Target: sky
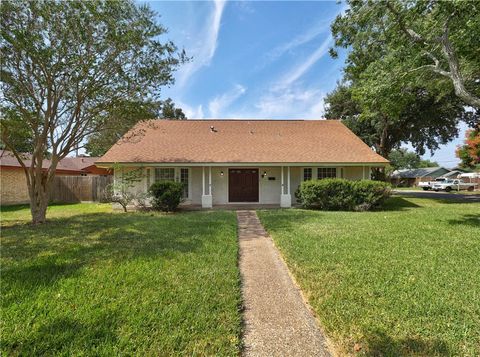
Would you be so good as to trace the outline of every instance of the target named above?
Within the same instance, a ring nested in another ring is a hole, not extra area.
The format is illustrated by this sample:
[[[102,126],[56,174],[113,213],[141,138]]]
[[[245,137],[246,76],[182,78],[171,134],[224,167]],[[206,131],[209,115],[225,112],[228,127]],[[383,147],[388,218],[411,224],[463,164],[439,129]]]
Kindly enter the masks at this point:
[[[148,4],[160,15],[159,22],[169,30],[162,40],[171,40],[191,58],[190,62],[181,66],[175,74],[175,84],[163,90],[162,97],[171,97],[190,119],[322,119],[324,111],[324,96],[333,89],[341,78],[346,52],[341,50],[337,59],[332,59],[327,51],[333,44],[329,26],[345,6],[334,1],[226,1],[155,1]],[[463,125],[458,139],[438,149],[433,156],[426,154],[424,158],[437,161],[441,166],[454,167],[458,161],[454,154],[456,146],[462,143],[465,129]]]

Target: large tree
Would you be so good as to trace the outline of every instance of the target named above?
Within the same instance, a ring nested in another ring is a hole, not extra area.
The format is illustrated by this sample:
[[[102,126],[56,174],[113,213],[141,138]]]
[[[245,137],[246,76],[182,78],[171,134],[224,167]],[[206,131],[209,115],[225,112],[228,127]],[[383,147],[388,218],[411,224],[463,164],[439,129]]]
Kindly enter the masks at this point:
[[[2,142],[17,158],[26,173],[33,224],[45,222],[50,187],[59,161],[84,143],[88,136],[101,130],[112,119],[109,115],[112,109],[128,100],[144,101],[148,98],[154,100],[159,96],[161,87],[173,83],[173,72],[186,58],[183,52],[179,52],[172,42],[160,42],[159,38],[166,31],[156,20],[157,16],[148,6],[140,5],[128,0],[108,1],[17,1],[2,1],[0,43],[2,56],[1,85],[1,128]],[[19,131],[29,131],[23,134],[31,139],[31,165],[27,166],[17,144]],[[46,152],[50,152],[50,167],[42,167]],[[23,125],[13,125],[20,119]]]
[[[439,97],[420,87],[389,88],[390,84],[379,89],[367,82],[355,78],[348,84],[339,84],[335,90],[328,94],[325,100],[326,106],[325,118],[330,119],[340,119],[367,144],[384,157],[388,158],[392,150],[397,149],[404,143],[409,142],[414,146],[417,154],[422,155],[428,150],[433,151],[441,145],[446,143],[458,134],[458,124],[460,120],[471,121],[478,119],[477,115],[465,108],[460,100],[452,93],[446,94]]]
[[[439,167],[438,163],[427,160],[422,160],[420,156],[416,153],[403,148],[392,150],[388,158],[393,169],[411,169],[431,167]]]
[[[88,137],[85,147],[86,152],[92,156],[102,156],[131,128],[140,121],[151,119],[176,119],[180,120],[187,119],[181,108],[176,108],[174,103],[170,97],[166,100],[160,101],[141,101],[127,100],[118,104],[109,110],[107,124],[102,130],[94,133]]]
[[[375,70],[370,66],[379,59],[377,55],[381,54],[383,63],[388,65],[383,67],[396,76],[406,77],[421,84],[436,82],[436,85],[450,85],[464,104],[480,109],[480,2],[470,1],[404,0],[348,0],[348,10],[338,16],[332,25],[332,30],[336,46],[352,49],[348,56],[346,74],[357,76],[365,70]]]

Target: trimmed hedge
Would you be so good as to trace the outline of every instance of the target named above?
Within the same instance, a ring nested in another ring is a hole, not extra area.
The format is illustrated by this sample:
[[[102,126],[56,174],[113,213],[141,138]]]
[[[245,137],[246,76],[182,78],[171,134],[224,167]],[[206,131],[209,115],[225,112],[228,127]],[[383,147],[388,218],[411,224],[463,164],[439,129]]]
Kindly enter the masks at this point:
[[[385,200],[389,197],[391,192],[390,185],[384,182],[367,180],[357,181],[351,181],[343,179],[331,178],[333,179],[311,180],[302,182],[297,191],[296,196],[301,205],[306,208],[326,210],[354,210],[363,211],[372,209],[381,206]]]
[[[163,211],[168,212],[175,211],[178,207],[182,200],[183,188],[183,184],[178,182],[170,181],[163,182],[157,182],[151,185],[148,192],[152,195],[152,205],[154,209]]]

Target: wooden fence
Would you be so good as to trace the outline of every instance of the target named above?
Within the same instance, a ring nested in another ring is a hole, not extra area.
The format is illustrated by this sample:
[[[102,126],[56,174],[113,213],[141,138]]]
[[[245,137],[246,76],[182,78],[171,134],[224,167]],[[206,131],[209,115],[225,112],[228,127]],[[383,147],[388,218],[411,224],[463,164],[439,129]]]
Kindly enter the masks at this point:
[[[113,182],[113,176],[109,175],[110,176],[58,176],[54,178],[54,182],[51,189],[50,196],[50,201],[54,202],[71,203],[85,201],[92,201],[101,202],[105,201],[105,191],[107,186]]]

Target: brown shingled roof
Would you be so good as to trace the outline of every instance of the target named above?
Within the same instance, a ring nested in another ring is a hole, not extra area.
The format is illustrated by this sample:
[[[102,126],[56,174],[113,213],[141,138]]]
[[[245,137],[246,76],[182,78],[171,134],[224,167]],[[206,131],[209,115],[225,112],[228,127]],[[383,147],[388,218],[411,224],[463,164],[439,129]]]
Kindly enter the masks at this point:
[[[85,169],[93,165],[100,157],[93,157],[79,156],[77,157],[67,157],[61,160],[57,165],[56,171],[62,171],[81,174],[86,172]],[[16,158],[13,153],[7,150],[0,150],[0,167],[11,167],[20,168],[22,167]],[[23,161],[28,168],[31,164],[31,154],[21,154]],[[45,169],[49,168],[51,164],[50,160],[46,159],[42,161],[42,167]]]
[[[331,120],[155,120],[140,122],[112,147],[97,163],[247,163],[360,163],[383,164],[389,162],[373,151],[345,126],[339,121]]]

